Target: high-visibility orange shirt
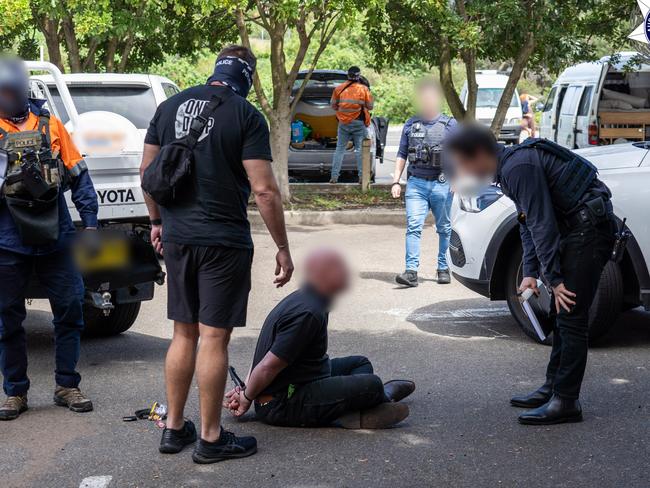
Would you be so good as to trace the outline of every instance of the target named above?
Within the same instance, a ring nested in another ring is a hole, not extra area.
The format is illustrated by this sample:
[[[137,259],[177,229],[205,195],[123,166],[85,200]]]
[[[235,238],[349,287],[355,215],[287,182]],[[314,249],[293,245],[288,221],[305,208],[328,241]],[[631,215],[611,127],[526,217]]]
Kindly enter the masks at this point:
[[[51,142],[51,149],[53,153],[58,152],[61,159],[68,170],[70,170],[78,164],[83,159],[62,122],[54,116],[50,114],[49,121],[49,127]],[[27,122],[22,131],[27,131],[38,130],[39,116],[30,112]],[[18,127],[10,121],[6,119],[0,118],[0,127],[9,133],[17,132],[21,131]]]
[[[354,120],[362,119],[367,127],[371,123],[370,112],[373,108],[374,101],[371,93],[368,87],[359,82],[345,82],[335,88],[331,98],[331,106],[336,112],[336,116],[340,123],[348,124]],[[362,110],[364,115],[361,116]]]

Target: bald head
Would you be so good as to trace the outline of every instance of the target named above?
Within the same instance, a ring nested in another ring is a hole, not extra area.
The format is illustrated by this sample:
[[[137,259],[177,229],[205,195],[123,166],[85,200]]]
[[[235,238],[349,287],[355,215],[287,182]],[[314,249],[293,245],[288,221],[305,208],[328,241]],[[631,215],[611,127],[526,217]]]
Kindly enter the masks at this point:
[[[332,249],[326,248],[321,248],[311,252],[307,257],[304,268],[305,272],[306,283],[313,287],[318,293],[329,298],[333,298],[345,290],[349,284],[349,270],[345,260],[340,253]]]

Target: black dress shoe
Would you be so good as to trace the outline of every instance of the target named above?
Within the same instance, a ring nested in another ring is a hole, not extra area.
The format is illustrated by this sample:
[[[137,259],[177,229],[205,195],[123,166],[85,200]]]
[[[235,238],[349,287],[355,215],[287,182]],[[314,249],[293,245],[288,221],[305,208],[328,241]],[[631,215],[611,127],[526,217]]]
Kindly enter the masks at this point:
[[[250,456],[257,452],[257,442],[255,438],[250,436],[244,437],[237,437],[231,432],[225,431],[222,427],[220,437],[216,442],[210,442],[200,439],[196,446],[192,456],[194,462],[200,464],[208,464],[230,459],[242,458]]]
[[[582,412],[580,404],[577,399],[568,399],[562,398],[554,394],[548,403],[535,409],[522,413],[519,417],[519,422],[523,424],[534,425],[547,425],[582,421]]]
[[[392,402],[398,402],[410,395],[415,390],[415,386],[414,382],[406,380],[392,380],[384,384],[384,391],[387,398]]]
[[[552,383],[548,380],[538,389],[530,394],[515,396],[511,398],[510,402],[512,406],[526,408],[537,408],[547,403],[552,398]]]
[[[166,428],[163,431],[159,448],[160,453],[174,454],[179,453],[186,446],[193,443],[197,440],[197,434],[195,426],[190,420],[186,420],[182,429],[177,430]]]

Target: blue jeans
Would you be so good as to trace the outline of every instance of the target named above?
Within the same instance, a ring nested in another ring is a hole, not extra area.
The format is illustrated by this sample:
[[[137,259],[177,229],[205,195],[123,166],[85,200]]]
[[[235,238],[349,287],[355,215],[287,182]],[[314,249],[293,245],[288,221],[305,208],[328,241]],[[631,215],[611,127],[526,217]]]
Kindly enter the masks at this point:
[[[434,213],[436,229],[439,237],[438,270],[447,270],[448,266],[446,254],[449,246],[451,231],[450,214],[453,198],[450,192],[449,182],[441,183],[436,180],[428,180],[411,176],[407,182],[405,197],[407,222],[406,241],[406,270],[417,271],[420,263],[420,243],[422,231],[429,209]]]
[[[364,122],[360,120],[354,120],[348,124],[339,123],[338,127],[337,142],[337,146],[333,158],[331,176],[331,180],[338,180],[348,142],[352,141],[354,145],[354,150],[359,178],[361,177],[362,167],[362,144],[367,132],[366,127]]]
[[[80,336],[84,325],[82,313],[84,290],[82,279],[76,268],[68,251],[58,251],[50,254],[33,256],[20,254],[0,249],[0,367],[4,379],[3,384],[4,392],[9,396],[23,395],[28,391],[30,384],[27,374],[27,363],[26,336],[23,323],[26,316],[25,301],[25,291],[34,271],[45,289],[52,309],[55,340],[55,380],[58,385],[66,387],[78,387],[81,378],[76,368],[80,352]]]

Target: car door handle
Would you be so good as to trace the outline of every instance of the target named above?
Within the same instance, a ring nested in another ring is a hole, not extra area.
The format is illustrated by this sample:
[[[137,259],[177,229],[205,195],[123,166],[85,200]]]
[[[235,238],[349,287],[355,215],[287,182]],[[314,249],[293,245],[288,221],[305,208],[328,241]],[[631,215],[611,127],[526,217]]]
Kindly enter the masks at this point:
[[[574,133],[578,134],[581,133],[579,134],[583,133],[583,130],[581,129],[574,129]]]

